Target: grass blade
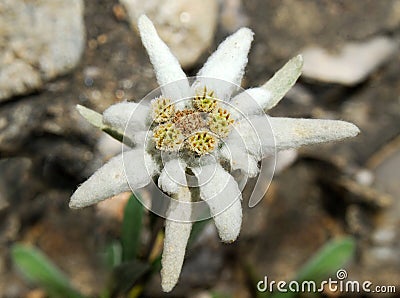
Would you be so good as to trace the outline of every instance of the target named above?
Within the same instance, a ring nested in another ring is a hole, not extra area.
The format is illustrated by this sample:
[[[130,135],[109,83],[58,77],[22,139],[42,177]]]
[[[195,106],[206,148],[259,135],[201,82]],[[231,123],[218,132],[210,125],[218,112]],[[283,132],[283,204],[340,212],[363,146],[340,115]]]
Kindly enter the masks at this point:
[[[104,260],[107,267],[111,270],[122,263],[122,247],[120,242],[118,241],[114,241],[105,248],[104,256]]]
[[[350,237],[345,237],[347,238],[335,239],[330,241],[317,251],[316,254],[303,265],[297,274],[295,280],[300,283],[303,281],[315,281],[317,285],[326,278],[333,275],[354,256],[356,244],[354,239]],[[266,292],[258,296],[261,297],[270,297],[274,298],[283,297],[285,298],[294,297],[298,294],[289,291],[284,293],[276,293],[270,296]]]
[[[140,239],[142,227],[144,208],[143,206],[133,193],[128,201],[124,211],[124,216],[122,226],[121,238],[122,248],[122,260],[126,261],[135,259],[138,255],[140,243]]]
[[[353,257],[355,250],[355,240],[349,237],[348,238],[336,239],[329,242],[320,249],[299,271],[297,275],[296,280],[300,281],[307,280],[321,281],[323,279],[333,274],[344,265]]]
[[[14,263],[28,280],[43,287],[51,297],[85,298],[81,294],[72,287],[68,279],[47,257],[36,248],[15,244],[11,250],[12,259]]]
[[[144,262],[137,260],[133,260],[131,261],[125,262],[115,268],[112,275],[112,281],[110,289],[111,297],[115,297],[122,293],[126,293],[134,287],[139,285],[140,279],[144,277],[148,273],[150,269],[150,265]]]
[[[201,233],[207,225],[209,223],[210,219],[205,219],[207,220],[198,221],[194,223],[193,222],[191,233],[188,242],[188,248],[189,248],[194,244],[196,239],[200,236]]]

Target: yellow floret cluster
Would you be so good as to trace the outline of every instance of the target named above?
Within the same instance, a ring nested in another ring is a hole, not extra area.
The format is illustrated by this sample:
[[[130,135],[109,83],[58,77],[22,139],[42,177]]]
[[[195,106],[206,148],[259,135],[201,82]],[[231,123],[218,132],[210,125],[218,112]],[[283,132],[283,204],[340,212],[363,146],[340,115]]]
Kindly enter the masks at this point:
[[[214,96],[214,92],[212,91],[208,91],[206,87],[205,86],[201,93],[196,94],[193,100],[193,104],[196,109],[202,112],[211,112],[216,108],[217,104],[217,100]]]
[[[217,138],[210,133],[211,132],[203,131],[199,131],[201,132],[196,132],[187,138],[187,145],[190,150],[195,152],[200,155],[211,152],[214,150],[217,143]]]
[[[210,114],[208,118],[208,125],[211,131],[218,135],[222,137],[227,137],[231,129],[231,125],[235,122],[234,121],[231,117],[229,112],[221,108],[219,108],[210,113]]]
[[[176,128],[173,123],[164,123],[155,127],[153,131],[153,137],[156,142],[156,148],[161,150],[168,151],[174,151],[179,150],[179,148],[183,142],[184,138],[180,130]]]
[[[170,99],[162,97],[157,98],[152,101],[152,117],[154,121],[153,136],[156,148],[162,151],[171,151],[188,150],[200,156],[214,151],[220,140],[228,136],[234,122],[229,112],[221,107],[218,102],[219,101],[214,95],[214,91],[209,91],[205,88],[196,94],[188,105],[189,107],[182,110],[176,110],[175,106]]]
[[[161,97],[154,99],[151,104],[152,104],[152,116],[153,120],[157,123],[161,123],[166,122],[173,116],[175,112],[175,108],[170,99]]]

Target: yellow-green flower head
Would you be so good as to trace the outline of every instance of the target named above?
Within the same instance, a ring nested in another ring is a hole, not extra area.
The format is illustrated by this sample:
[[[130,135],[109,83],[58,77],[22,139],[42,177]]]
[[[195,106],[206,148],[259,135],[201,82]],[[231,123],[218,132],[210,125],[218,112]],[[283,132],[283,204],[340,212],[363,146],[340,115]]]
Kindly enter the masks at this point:
[[[184,137],[180,130],[176,128],[174,124],[169,122],[167,123],[161,124],[155,127],[153,131],[153,137],[155,141],[157,149],[165,151],[178,151],[184,140]]]
[[[195,152],[199,155],[203,155],[212,152],[216,147],[218,143],[218,139],[214,135],[207,131],[199,131],[201,132],[196,132],[187,138],[186,144],[190,150]]]
[[[189,108],[175,111],[175,106],[170,100],[163,97],[156,98],[152,101],[151,112],[154,122],[158,123],[153,129],[153,138],[155,142],[156,148],[162,151],[175,151],[186,148],[196,155],[202,155],[210,153],[215,150],[218,143],[218,138],[226,138],[231,130],[234,121],[228,111],[219,107],[217,100],[213,97],[214,91],[209,90],[205,86],[201,95],[196,95],[191,98],[193,108]]]
[[[208,125],[211,131],[223,138],[227,137],[232,128],[232,124],[235,123],[230,114],[227,110],[221,108],[217,108],[219,109],[215,110],[209,115],[208,120]]]
[[[201,91],[196,93],[196,94],[193,100],[193,104],[196,109],[202,112],[210,112],[216,108],[217,104],[217,100],[214,96],[214,91],[208,91],[206,87]]]
[[[153,120],[157,123],[163,123],[169,121],[173,116],[175,112],[175,108],[170,99],[162,97],[160,97],[155,99],[151,101],[152,109],[152,116]]]

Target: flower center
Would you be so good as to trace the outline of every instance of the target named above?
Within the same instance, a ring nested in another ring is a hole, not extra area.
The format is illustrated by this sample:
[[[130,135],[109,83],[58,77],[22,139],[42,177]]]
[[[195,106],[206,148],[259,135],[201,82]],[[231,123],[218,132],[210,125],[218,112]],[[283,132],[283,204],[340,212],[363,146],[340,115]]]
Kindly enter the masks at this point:
[[[194,107],[181,110],[176,110],[174,105],[171,100],[163,97],[156,98],[152,102],[152,118],[156,124],[153,129],[153,138],[156,144],[156,148],[162,151],[177,151],[183,148],[193,152],[200,156],[214,151],[218,144],[220,139],[225,138],[229,135],[234,121],[228,111],[220,106],[217,99],[214,95],[214,91],[208,91],[205,87],[202,91],[197,93],[191,100],[191,105]]]
[[[178,111],[176,112],[174,117],[172,121],[178,129],[180,129],[185,136],[189,135],[195,131],[204,128],[206,128],[207,124],[201,113],[192,109],[184,109],[186,110]]]

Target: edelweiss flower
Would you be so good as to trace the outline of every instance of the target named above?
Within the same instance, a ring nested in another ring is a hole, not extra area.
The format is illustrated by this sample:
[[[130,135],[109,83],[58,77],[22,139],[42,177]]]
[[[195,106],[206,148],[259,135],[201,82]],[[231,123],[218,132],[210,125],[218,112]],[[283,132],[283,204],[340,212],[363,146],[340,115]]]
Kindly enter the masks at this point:
[[[198,73],[191,85],[177,60],[159,37],[151,21],[145,16],[141,16],[138,23],[141,38],[155,70],[158,83],[161,87],[161,95],[144,104],[124,102],[113,105],[103,113],[102,121],[104,126],[115,131],[124,132],[126,143],[133,148],[113,158],[96,172],[74,192],[71,198],[70,208],[80,208],[93,204],[119,193],[143,187],[151,182],[153,177],[158,177],[158,187],[173,198],[167,211],[161,275],[163,291],[172,291],[178,280],[183,263],[186,246],[191,230],[192,208],[190,202],[200,201],[207,203],[221,239],[225,242],[233,242],[239,235],[242,220],[241,191],[231,173],[236,169],[248,177],[255,177],[259,171],[259,163],[263,158],[273,155],[275,151],[356,136],[360,131],[353,124],[342,121],[281,118],[266,116],[265,112],[275,106],[292,86],[300,75],[302,66],[302,56],[297,56],[291,60],[264,85],[246,90],[237,94],[247,62],[247,57],[254,34],[249,28],[242,28],[222,42]],[[194,174],[199,191],[191,191],[192,186],[188,181],[187,174]]]

